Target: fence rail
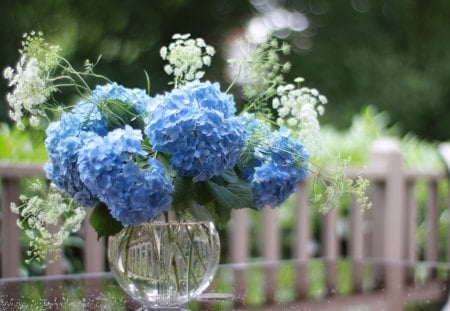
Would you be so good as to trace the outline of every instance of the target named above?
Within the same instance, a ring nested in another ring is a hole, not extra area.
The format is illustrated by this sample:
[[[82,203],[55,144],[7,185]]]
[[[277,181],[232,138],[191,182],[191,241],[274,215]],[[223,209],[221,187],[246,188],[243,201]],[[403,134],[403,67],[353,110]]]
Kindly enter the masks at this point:
[[[414,286],[414,269],[403,266],[399,268],[395,263],[411,262],[411,266],[420,261],[435,263],[442,259],[441,254],[446,254],[446,259],[450,261],[450,241],[443,245],[439,244],[439,219],[442,213],[450,213],[450,203],[449,188],[445,192],[445,207],[439,199],[439,187],[446,182],[447,176],[445,171],[428,171],[408,170],[403,168],[401,146],[396,140],[384,140],[375,141],[370,152],[370,158],[367,169],[351,168],[346,172],[349,177],[363,176],[371,180],[370,195],[373,205],[371,209],[363,212],[355,200],[351,200],[346,215],[349,232],[344,244],[348,246],[346,253],[342,248],[343,238],[339,235],[338,225],[343,216],[337,208],[321,216],[319,235],[321,242],[320,253],[315,255],[310,251],[310,243],[313,238],[312,206],[310,205],[308,183],[301,183],[296,194],[295,213],[293,223],[293,244],[291,248],[291,258],[303,264],[298,265],[296,273],[296,292],[299,301],[307,301],[309,284],[308,263],[314,255],[323,259],[326,279],[326,297],[335,296],[338,283],[337,262],[345,256],[351,264],[352,293],[357,297],[374,296],[382,288],[383,302],[386,310],[401,310],[404,302],[411,299],[411,293],[418,292]],[[32,176],[43,176],[43,169],[37,165],[20,165],[0,164],[2,214],[1,277],[16,277],[19,272],[20,252],[19,233],[16,223],[17,216],[11,213],[9,208],[10,202],[18,202],[20,179]],[[229,262],[239,263],[248,261],[253,240],[250,233],[252,224],[248,210],[234,210],[228,233]],[[278,209],[265,209],[262,214],[262,225],[264,229],[260,237],[261,258],[269,262],[280,259],[282,237],[278,223]],[[104,271],[104,241],[97,241],[95,233],[90,225],[85,225],[83,229],[85,235],[84,268],[86,272]],[[277,289],[277,272],[274,266],[268,265],[265,271],[265,291],[268,305],[274,301]],[[420,213],[425,215],[425,240],[423,252],[417,240]],[[424,211],[420,208],[417,199],[417,189],[419,182],[426,185],[426,199]],[[235,273],[236,291],[244,290],[248,286],[245,274]],[[439,288],[442,292],[442,286],[432,285],[439,281],[436,268],[431,268],[427,283],[430,288]],[[365,284],[364,264],[371,261],[372,284],[368,290]],[[63,273],[62,265],[57,263],[48,267],[47,274]],[[348,303],[348,298],[336,297]]]

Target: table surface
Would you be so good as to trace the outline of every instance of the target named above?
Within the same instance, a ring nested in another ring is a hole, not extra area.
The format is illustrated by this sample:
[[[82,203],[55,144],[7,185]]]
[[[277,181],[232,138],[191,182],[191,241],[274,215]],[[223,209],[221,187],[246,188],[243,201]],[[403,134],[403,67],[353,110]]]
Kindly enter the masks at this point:
[[[213,283],[213,287],[205,293],[179,310],[285,310],[376,310],[376,302],[381,296],[359,294],[362,298],[360,304],[354,302],[350,303],[353,294],[348,290],[349,284],[348,275],[351,271],[352,265],[348,263],[339,269],[340,273],[335,295],[340,302],[339,307],[333,309],[334,301],[332,297],[324,296],[324,275],[316,271],[317,267],[308,265],[310,283],[309,298],[300,302],[296,299],[295,286],[295,270],[298,266],[297,262],[281,261],[268,263],[260,262],[236,265],[220,265]],[[12,278],[0,279],[0,310],[70,310],[110,310],[114,311],[127,310],[141,310],[141,305],[126,295],[117,284],[113,276],[109,271],[104,273]],[[438,297],[430,298],[420,298],[405,306],[405,310],[411,311],[432,310],[441,310],[448,294],[448,287],[443,285],[450,275],[448,265],[436,268],[441,276],[439,283]],[[276,268],[277,289],[273,303],[267,303],[264,281],[266,270]],[[426,275],[430,267],[426,265],[422,267],[417,264],[415,274],[420,280],[420,274]],[[246,286],[242,291],[242,285],[236,285],[237,280],[245,274]],[[349,302],[348,307],[341,307],[345,304],[346,298]],[[374,307],[368,307],[369,300]],[[384,289],[378,291],[382,294]],[[421,288],[419,284],[419,293]]]

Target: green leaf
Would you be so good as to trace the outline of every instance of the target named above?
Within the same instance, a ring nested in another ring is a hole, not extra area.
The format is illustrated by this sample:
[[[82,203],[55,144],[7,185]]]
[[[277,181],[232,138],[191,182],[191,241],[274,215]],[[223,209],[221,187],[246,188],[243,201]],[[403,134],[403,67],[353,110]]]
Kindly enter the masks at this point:
[[[174,187],[173,200],[174,203],[187,203],[191,201],[192,197],[192,193],[193,185],[192,178],[188,177],[185,177],[177,174],[174,179],[173,182]]]
[[[217,227],[219,229],[224,229],[229,221],[231,217],[231,213],[232,209],[227,208],[223,208],[217,207],[213,202],[210,203],[204,206],[209,212],[212,218],[214,223]]]
[[[253,208],[253,196],[251,186],[248,182],[239,178],[234,170],[228,170],[221,175],[214,177],[208,181],[206,181],[206,185],[210,193],[220,208],[232,209],[249,208]]]
[[[106,99],[101,101],[99,105],[99,109],[105,117],[107,121],[108,130],[112,130],[118,128],[124,128],[126,124],[138,129],[142,129],[144,126],[144,122],[142,118],[133,106],[133,104],[125,102],[120,100],[114,99]]]
[[[175,211],[178,215],[182,215],[185,211],[187,209],[191,207],[193,202],[192,203],[193,197],[193,185],[192,178],[188,177],[181,176],[177,174],[173,179],[174,191],[173,196],[172,194],[173,199],[173,203],[172,205]]]
[[[101,202],[94,209],[90,217],[89,221],[97,233],[97,238],[99,239],[104,236],[107,237],[116,234],[123,229],[123,225],[118,221],[112,217],[108,208],[105,204]]]
[[[202,181],[201,182],[197,182],[193,184],[193,199],[199,204],[205,206],[215,199],[214,198],[209,191],[206,182]]]

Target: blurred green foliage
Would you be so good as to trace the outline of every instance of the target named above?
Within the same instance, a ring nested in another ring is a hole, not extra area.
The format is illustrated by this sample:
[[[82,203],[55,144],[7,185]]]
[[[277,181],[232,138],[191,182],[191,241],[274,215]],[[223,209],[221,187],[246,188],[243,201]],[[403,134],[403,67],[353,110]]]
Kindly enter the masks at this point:
[[[412,132],[423,138],[445,140],[450,138],[450,116],[447,112],[450,105],[450,60],[448,56],[450,31],[450,2],[443,0],[408,0],[386,1],[363,0],[341,1],[313,0],[309,1],[286,1],[287,5],[305,11],[310,19],[310,27],[305,31],[293,36],[294,47],[300,55],[293,67],[300,68],[308,83],[320,87],[321,91],[329,97],[330,103],[325,120],[344,129],[349,125],[352,117],[363,105],[374,105],[381,111],[388,111],[392,121],[399,124],[402,133]]]
[[[18,50],[23,33],[33,30],[43,31],[48,41],[61,46],[63,56],[70,60],[76,67],[81,68],[87,58],[94,62],[101,54],[101,60],[96,71],[125,86],[146,88],[146,80],[144,70],[148,71],[152,84],[152,95],[167,88],[169,77],[163,72],[163,63],[159,55],[160,47],[169,43],[173,34],[190,32],[194,37],[202,37],[219,50],[230,30],[243,24],[245,16],[249,15],[251,6],[247,1],[233,0],[209,0],[141,1],[137,0],[123,1],[100,0],[96,1],[61,1],[45,0],[37,2],[33,1],[23,1],[5,0],[0,2],[0,68],[15,64],[18,58]],[[0,120],[7,120],[7,104],[4,95],[7,91],[6,80],[0,79],[0,108]],[[208,78],[217,80],[221,79],[223,65],[220,57],[215,57],[215,67],[208,71]],[[65,95],[56,99],[69,104],[75,94]]]
[[[278,33],[292,43],[294,52],[290,59],[293,63],[292,77],[299,75],[304,76],[308,85],[318,87],[330,100],[323,122],[343,128],[348,127],[354,115],[360,111],[362,106],[373,105],[381,111],[387,111],[402,134],[412,132],[422,138],[445,140],[450,137],[450,115],[446,112],[450,105],[450,59],[447,55],[450,43],[450,2],[443,0],[407,0],[387,1],[365,0],[270,0],[198,0],[148,1],[140,0],[56,1],[52,0],[30,1],[1,0],[0,7],[0,68],[16,63],[22,33],[32,30],[43,30],[50,41],[61,45],[65,56],[80,66],[87,58],[94,60],[101,54],[102,58],[97,70],[120,83],[133,87],[146,85],[144,69],[149,72],[152,83],[152,95],[166,89],[168,77],[164,74],[158,48],[169,43],[172,33],[180,32],[202,37],[222,53],[226,39],[241,31],[250,19],[280,8],[306,15],[309,27],[302,31]],[[222,81],[224,74],[224,54],[219,54],[206,78]],[[0,94],[6,94],[6,83],[3,79],[0,83]],[[7,109],[0,109],[0,120],[6,120]],[[4,96],[0,97],[0,105],[6,107]]]
[[[37,131],[33,132],[22,132],[14,127],[10,127],[5,123],[0,123],[0,161],[5,162],[10,162],[14,163],[21,162],[32,162],[43,163],[47,158],[47,154],[43,143],[44,139],[43,133]]]
[[[350,159],[350,165],[366,165],[369,160],[369,156],[371,145],[376,139],[384,137],[394,137],[399,138],[402,146],[403,160],[405,167],[418,170],[443,169],[443,164],[437,152],[437,143],[421,139],[412,133],[408,133],[402,136],[400,131],[397,125],[390,126],[390,116],[386,111],[380,112],[373,106],[366,106],[360,113],[353,116],[350,126],[346,129],[342,130],[338,130],[334,127],[328,126],[324,127],[322,131],[323,142],[324,148],[319,160],[322,165],[334,165],[337,161],[336,155],[340,155],[341,159]]]

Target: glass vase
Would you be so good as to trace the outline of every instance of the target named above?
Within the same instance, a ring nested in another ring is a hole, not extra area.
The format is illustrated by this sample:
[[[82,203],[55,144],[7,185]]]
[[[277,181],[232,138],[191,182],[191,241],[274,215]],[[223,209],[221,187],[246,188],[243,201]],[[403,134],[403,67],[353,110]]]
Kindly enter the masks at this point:
[[[206,209],[200,205],[195,205],[181,214],[173,212],[163,214],[153,221],[147,222],[137,227],[131,226],[125,227],[121,232],[109,238],[108,251],[108,258],[111,270],[117,281],[126,293],[143,304],[144,308],[151,309],[166,308],[178,308],[199,295],[208,287],[213,278],[219,263],[220,253],[220,242],[218,233],[214,224]]]

